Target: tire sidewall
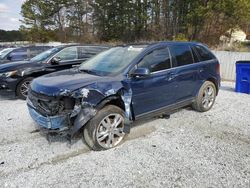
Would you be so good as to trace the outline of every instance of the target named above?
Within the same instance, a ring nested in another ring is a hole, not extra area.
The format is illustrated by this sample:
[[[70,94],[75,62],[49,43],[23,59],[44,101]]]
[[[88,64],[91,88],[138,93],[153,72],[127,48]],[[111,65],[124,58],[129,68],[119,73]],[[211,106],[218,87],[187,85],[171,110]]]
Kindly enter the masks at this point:
[[[83,132],[83,136],[86,143],[91,149],[96,150],[106,150],[109,148],[104,148],[98,143],[96,135],[97,133],[97,129],[100,123],[104,118],[110,114],[116,113],[120,114],[123,118],[125,118],[125,114],[123,110],[116,106],[112,105],[108,105],[99,111],[97,113],[85,126]],[[125,135],[122,140],[118,145],[119,145],[123,142]]]
[[[204,112],[206,112],[210,110],[213,106],[215,102],[217,90],[215,84],[209,81],[206,81],[202,86],[199,91],[199,94],[197,100],[199,111]],[[215,97],[214,98],[212,105],[208,108],[205,108],[202,104],[203,95],[204,91],[207,87],[208,87],[211,86],[213,88]]]
[[[16,90],[16,94],[19,99],[26,100],[26,98],[21,92],[21,87],[24,82],[28,81],[32,82],[31,81],[35,78],[29,77],[27,78],[26,78],[19,82],[19,84],[17,86]]]

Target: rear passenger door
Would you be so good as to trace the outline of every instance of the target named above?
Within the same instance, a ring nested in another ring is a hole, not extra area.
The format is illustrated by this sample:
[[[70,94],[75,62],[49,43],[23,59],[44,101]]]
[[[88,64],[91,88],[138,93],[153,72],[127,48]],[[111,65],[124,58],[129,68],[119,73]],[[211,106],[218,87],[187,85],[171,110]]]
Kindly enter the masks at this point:
[[[172,55],[173,55],[175,69],[176,71],[176,78],[177,88],[175,96],[176,96],[176,102],[179,102],[184,101],[190,99],[196,95],[197,88],[199,87],[199,71],[197,66],[194,62],[194,55],[193,55],[191,47],[188,45],[174,45],[170,47]]]

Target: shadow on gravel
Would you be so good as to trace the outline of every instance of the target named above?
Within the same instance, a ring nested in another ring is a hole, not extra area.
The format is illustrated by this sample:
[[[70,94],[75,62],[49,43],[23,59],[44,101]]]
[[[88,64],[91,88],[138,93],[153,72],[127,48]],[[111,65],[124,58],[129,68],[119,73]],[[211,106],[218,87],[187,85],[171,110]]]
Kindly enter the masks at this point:
[[[9,100],[16,100],[17,99],[14,93],[9,91],[1,90],[0,91],[0,101]]]
[[[159,118],[156,117],[154,118],[143,120],[137,121],[132,124],[130,132],[126,138],[125,141],[136,139],[140,137],[143,137],[150,134],[156,130],[156,127],[150,124],[152,122]],[[84,144],[86,145],[85,140],[84,142],[82,131],[79,132],[75,137],[71,139],[67,136],[66,135],[50,134],[49,135],[39,129],[36,129],[32,131],[29,133],[34,134],[41,134],[39,135],[47,139],[48,143],[51,144],[58,142],[64,143],[68,143],[67,144],[69,148],[80,140],[82,139]]]

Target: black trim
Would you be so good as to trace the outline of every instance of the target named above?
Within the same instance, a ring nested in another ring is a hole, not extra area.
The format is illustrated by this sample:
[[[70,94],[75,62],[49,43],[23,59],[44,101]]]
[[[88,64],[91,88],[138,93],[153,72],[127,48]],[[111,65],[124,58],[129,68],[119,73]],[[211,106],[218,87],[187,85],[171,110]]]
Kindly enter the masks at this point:
[[[236,64],[250,64],[250,61],[237,61]]]
[[[162,115],[161,114],[170,112],[175,110],[189,105],[193,103],[195,99],[196,98],[192,98],[182,101],[166,106],[159,109],[158,109],[148,112],[138,115],[135,118],[135,120],[138,120],[144,118],[154,117],[158,115]]]

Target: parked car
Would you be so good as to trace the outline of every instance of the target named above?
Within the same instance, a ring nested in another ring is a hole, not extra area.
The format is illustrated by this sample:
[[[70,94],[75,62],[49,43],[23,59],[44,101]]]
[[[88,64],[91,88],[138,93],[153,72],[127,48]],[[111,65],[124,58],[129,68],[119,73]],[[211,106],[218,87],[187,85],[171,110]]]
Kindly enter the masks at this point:
[[[4,89],[13,91],[21,99],[26,99],[30,82],[35,78],[49,73],[61,70],[72,68],[73,65],[76,65],[81,63],[87,59],[99,53],[104,50],[108,49],[108,46],[82,45],[77,46],[73,45],[67,45],[65,46],[59,46],[48,50],[36,56],[28,61],[21,61],[4,64],[0,66],[0,89]]]
[[[3,59],[5,56],[7,54],[14,50],[16,48],[5,48],[1,50],[0,53],[0,59]]]
[[[53,47],[49,46],[26,46],[28,47],[24,47],[14,48],[8,51],[8,53],[6,53],[0,57],[0,64],[24,60],[29,59]]]
[[[206,46],[198,43],[178,42],[160,42],[149,45],[132,45],[115,47],[103,52],[84,63],[78,68],[52,73],[36,79],[32,82],[28,97],[28,108],[31,116],[38,125],[49,134],[54,133],[66,134],[72,137],[83,128],[83,135],[88,146],[94,150],[99,150],[108,149],[117,146],[123,139],[126,133],[129,133],[131,123],[138,119],[166,114],[175,109],[191,105],[196,110],[200,112],[205,112],[211,109],[214,103],[220,87],[220,66],[217,59]]]

